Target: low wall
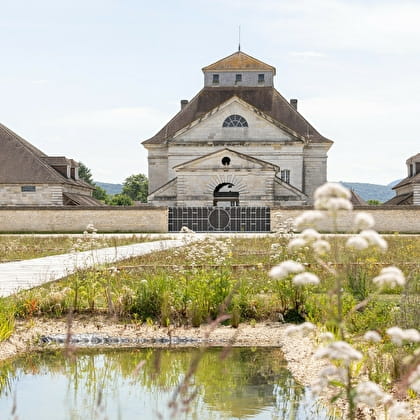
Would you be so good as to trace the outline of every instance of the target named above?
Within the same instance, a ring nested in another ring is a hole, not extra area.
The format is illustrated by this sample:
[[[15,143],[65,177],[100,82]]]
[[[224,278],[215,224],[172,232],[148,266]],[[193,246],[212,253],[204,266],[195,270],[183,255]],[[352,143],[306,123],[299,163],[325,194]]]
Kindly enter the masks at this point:
[[[338,230],[341,232],[353,232],[353,220],[356,213],[361,211],[370,213],[374,217],[375,221],[374,229],[379,232],[388,233],[398,232],[405,233],[420,233],[420,206],[358,206],[351,212],[343,211],[339,212],[338,221]],[[271,211],[271,227],[273,231],[277,226],[291,218],[294,219],[305,210],[312,210],[314,207],[285,207],[283,208],[273,208]],[[327,218],[317,224],[318,230],[328,232],[334,232],[333,221]]]
[[[163,233],[168,231],[168,211],[166,207],[141,206],[125,207],[74,207],[66,206],[64,207],[0,207],[0,232],[83,232],[88,224],[92,223],[99,232],[152,232]]]

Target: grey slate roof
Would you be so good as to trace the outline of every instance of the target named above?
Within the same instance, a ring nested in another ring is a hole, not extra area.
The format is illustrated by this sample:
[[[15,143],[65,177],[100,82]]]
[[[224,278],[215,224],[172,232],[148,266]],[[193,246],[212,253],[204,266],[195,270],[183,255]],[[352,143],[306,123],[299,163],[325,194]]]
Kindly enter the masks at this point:
[[[178,131],[234,96],[238,97],[252,106],[268,115],[274,120],[287,127],[304,137],[311,143],[325,143],[332,144],[333,142],[320,134],[274,87],[205,87],[154,136],[147,140],[143,141],[143,144],[163,144],[169,139]]]
[[[91,189],[95,189],[87,183],[81,180],[68,179],[62,175],[46,162],[50,158],[41,151],[24,139],[2,124],[0,124],[0,184],[20,184],[24,183],[37,184],[68,184]]]

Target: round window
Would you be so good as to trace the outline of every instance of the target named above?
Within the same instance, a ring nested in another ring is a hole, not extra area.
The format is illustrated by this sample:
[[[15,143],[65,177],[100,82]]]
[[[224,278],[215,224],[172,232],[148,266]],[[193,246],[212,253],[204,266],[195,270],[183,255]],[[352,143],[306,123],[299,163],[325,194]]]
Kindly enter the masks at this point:
[[[228,157],[223,157],[222,160],[222,165],[225,166],[229,166],[231,161],[232,160]]]

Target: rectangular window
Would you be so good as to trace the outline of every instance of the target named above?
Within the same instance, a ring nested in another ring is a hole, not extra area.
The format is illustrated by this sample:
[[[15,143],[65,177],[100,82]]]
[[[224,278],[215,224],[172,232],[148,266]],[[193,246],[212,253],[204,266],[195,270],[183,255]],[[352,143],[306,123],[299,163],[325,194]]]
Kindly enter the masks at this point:
[[[235,80],[235,84],[236,83],[242,82],[242,74],[236,74]]]
[[[36,187],[35,186],[25,185],[26,186],[21,186],[21,192],[34,192],[36,191]]]
[[[258,83],[264,83],[265,81],[265,75],[263,74],[258,74]]]
[[[290,183],[290,170],[286,169],[285,170],[281,170],[281,179],[283,182]]]
[[[213,78],[212,83],[215,84],[219,84],[219,74],[213,74]]]

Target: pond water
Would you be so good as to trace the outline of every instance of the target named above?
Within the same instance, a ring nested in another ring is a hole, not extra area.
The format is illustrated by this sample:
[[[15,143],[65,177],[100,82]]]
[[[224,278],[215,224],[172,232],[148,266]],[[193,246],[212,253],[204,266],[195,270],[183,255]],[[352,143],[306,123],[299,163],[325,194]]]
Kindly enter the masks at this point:
[[[62,351],[35,353],[7,363],[0,366],[0,419],[38,420],[115,419],[186,419],[190,420],[247,419],[269,420],[280,419],[319,420],[330,419],[325,410],[319,407],[311,397],[308,390],[295,382],[287,369],[281,351],[274,348],[234,348],[228,351],[218,348],[209,348],[204,351],[195,348],[136,348],[137,349],[81,350],[71,357],[65,357]],[[177,394],[178,385],[183,382],[190,369],[192,370],[189,386]],[[191,368],[199,360],[197,369]]]

